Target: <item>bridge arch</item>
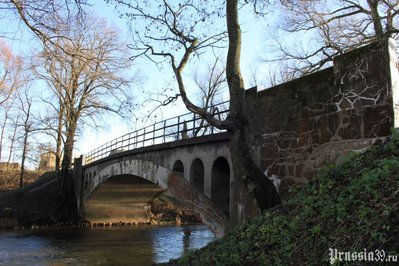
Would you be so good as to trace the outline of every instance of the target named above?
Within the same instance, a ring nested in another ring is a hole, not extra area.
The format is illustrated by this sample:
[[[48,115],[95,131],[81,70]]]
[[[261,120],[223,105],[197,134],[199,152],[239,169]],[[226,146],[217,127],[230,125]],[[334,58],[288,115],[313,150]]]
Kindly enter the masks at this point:
[[[204,164],[201,159],[197,158],[193,160],[192,164],[191,162],[190,173],[190,181],[192,184],[194,188],[203,193],[204,191],[204,181],[205,177],[204,175],[205,171]]]
[[[85,207],[85,218],[92,223],[109,223],[109,224],[122,222],[125,223],[147,223],[149,220],[149,203],[157,196],[165,191],[165,190],[152,182],[140,177],[128,174],[121,174],[112,176],[96,186],[87,197]]]
[[[229,216],[230,188],[230,166],[226,158],[222,157],[218,157],[213,163],[211,173],[211,198],[215,205],[227,216]]]
[[[164,190],[167,195],[183,203],[192,208],[199,216],[202,221],[213,231],[220,236],[224,235],[229,225],[228,219],[220,210],[216,208],[211,200],[197,189],[194,188],[193,184],[185,179],[184,176],[179,175],[174,171],[156,163],[148,161],[126,157],[121,157],[116,159],[106,160],[84,167],[83,172],[83,176],[92,175],[93,179],[92,185],[88,187],[87,191],[83,191],[83,183],[81,188],[83,192],[81,200],[83,208],[83,215],[87,214],[85,207],[90,200],[91,194],[95,192],[99,185],[118,176],[133,176],[145,179],[157,185]],[[199,159],[193,164],[203,168],[203,162]],[[115,213],[112,218],[119,217]]]
[[[180,160],[176,160],[173,166],[173,171],[174,171],[179,175],[183,177],[184,177],[184,165],[182,161]]]

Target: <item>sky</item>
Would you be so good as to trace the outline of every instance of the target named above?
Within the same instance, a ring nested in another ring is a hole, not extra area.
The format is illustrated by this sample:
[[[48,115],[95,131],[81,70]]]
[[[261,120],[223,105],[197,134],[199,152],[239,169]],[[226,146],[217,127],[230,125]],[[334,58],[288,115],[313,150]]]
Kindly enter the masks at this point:
[[[155,112],[156,118],[145,119],[148,112],[152,111],[152,107],[139,109],[135,113],[136,117],[132,117],[130,120],[111,115],[107,115],[101,120],[102,128],[92,128],[86,127],[82,133],[76,137],[75,150],[74,155],[77,156],[84,154],[109,141],[143,126],[152,124],[156,120],[161,120],[183,114],[188,112],[180,98],[174,103],[160,109]],[[242,55],[241,62],[242,72],[244,77],[251,77],[252,73],[255,69],[258,76],[266,75],[267,69],[259,60],[262,54],[265,50],[265,29],[268,25],[262,21],[255,19],[250,9],[244,9],[240,11],[240,19],[242,31]],[[154,64],[148,61],[143,60],[133,66],[132,72],[139,71],[141,77],[139,86],[133,85],[132,89],[136,90],[135,100],[139,103],[150,96],[154,96],[156,92],[168,85],[174,87],[174,91],[172,95],[177,93],[177,88],[170,69],[159,70]],[[16,19],[10,21],[0,20],[0,29],[9,29],[14,32],[14,40],[10,40],[13,51],[19,54],[32,54],[34,49],[35,37],[25,31],[23,26],[19,26],[21,22]],[[130,40],[130,35],[126,25],[126,20],[119,17],[113,6],[105,3],[105,1],[92,1],[93,6],[87,10],[102,18],[105,18],[110,25],[119,29],[122,37],[128,43]],[[196,95],[191,88],[192,83],[187,82],[188,94]],[[223,96],[223,100],[228,100],[228,92],[226,91]],[[192,75],[193,69],[187,70],[188,76]],[[35,85],[40,92],[40,82]],[[251,83],[247,80],[246,84],[249,88]],[[270,14],[269,21],[273,18],[273,14]],[[205,61],[203,65],[207,65]]]
[[[260,62],[260,56],[264,48],[264,35],[266,24],[251,16],[246,15],[250,10],[245,10],[240,12],[240,19],[242,30],[242,54],[241,65],[244,78],[252,76],[252,71],[256,70],[257,76],[266,75],[267,67]],[[77,152],[86,153],[98,146],[99,143],[103,144],[117,137],[134,130],[142,124],[139,120],[137,125],[129,121],[121,121],[117,119],[109,119],[112,123],[108,123],[105,129],[88,129],[85,133],[77,142]],[[154,64],[148,61],[140,61],[140,70],[145,76],[142,85],[146,91],[141,97],[149,96],[154,89],[162,87],[166,83],[172,81],[170,73],[166,74],[168,71],[161,71],[156,68]],[[93,12],[96,12],[98,16],[106,18],[108,22],[120,29],[122,33],[129,42],[129,33],[126,24],[126,20],[119,18],[112,5],[107,4],[103,1],[97,1],[93,7]],[[157,120],[161,120],[183,114],[188,112],[180,99],[173,104],[162,108],[161,113],[157,116]],[[152,124],[153,120],[149,119],[146,125]],[[248,78],[246,83],[249,87],[251,83]],[[229,95],[224,95],[223,98],[227,99]],[[155,75],[157,79],[150,78]],[[145,116],[145,111],[141,116]]]

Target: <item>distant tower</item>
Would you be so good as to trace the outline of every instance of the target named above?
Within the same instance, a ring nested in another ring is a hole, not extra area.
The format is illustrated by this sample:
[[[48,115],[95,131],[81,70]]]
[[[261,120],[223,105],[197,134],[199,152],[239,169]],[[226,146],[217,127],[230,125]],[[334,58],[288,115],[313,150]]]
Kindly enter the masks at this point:
[[[47,152],[40,155],[40,160],[38,170],[42,170],[47,171],[56,169],[55,168],[55,154],[51,152]]]

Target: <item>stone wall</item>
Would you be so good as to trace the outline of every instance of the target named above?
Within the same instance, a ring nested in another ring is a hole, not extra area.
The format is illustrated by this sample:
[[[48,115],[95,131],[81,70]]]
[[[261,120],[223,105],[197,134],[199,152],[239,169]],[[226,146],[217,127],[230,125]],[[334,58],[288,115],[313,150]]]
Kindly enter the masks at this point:
[[[361,151],[379,139],[383,139],[390,134],[392,128],[398,126],[397,106],[398,74],[394,42],[389,40],[364,47],[335,58],[333,67],[321,71],[262,91],[253,88],[246,91],[246,100],[248,116],[250,120],[250,138],[253,148],[253,155],[268,177],[273,178],[279,185],[280,194],[284,195],[290,185],[314,178],[318,171],[328,163],[337,163],[351,151]]]

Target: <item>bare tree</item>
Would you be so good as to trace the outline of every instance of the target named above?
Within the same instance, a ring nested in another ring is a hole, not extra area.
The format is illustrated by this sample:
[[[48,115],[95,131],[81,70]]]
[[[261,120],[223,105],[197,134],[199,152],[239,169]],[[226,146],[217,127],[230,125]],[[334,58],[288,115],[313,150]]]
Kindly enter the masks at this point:
[[[9,152],[8,161],[7,159],[8,165],[10,165],[12,158],[14,150],[14,146],[16,139],[17,135],[17,131],[19,123],[20,116],[17,115],[15,119],[12,124],[13,128],[12,130],[13,134],[10,137]]]
[[[5,41],[5,40],[0,38],[0,105],[4,104],[18,88],[23,81],[22,77],[23,69],[23,62],[20,57],[13,54],[10,47]]]
[[[62,151],[65,140],[64,136],[65,136],[64,124],[65,109],[65,105],[62,101],[62,98],[57,98],[57,105],[55,105],[51,102],[48,102],[51,107],[50,108],[51,111],[50,114],[55,114],[52,116],[46,116],[42,121],[47,123],[45,127],[47,134],[53,138],[56,144],[54,152],[55,158],[55,171],[59,171],[61,168]],[[52,85],[57,86],[57,83]]]
[[[174,73],[181,98],[188,109],[204,118],[211,124],[221,129],[227,129],[231,134],[230,148],[235,176],[239,177],[256,199],[259,206],[262,210],[276,205],[280,200],[277,192],[273,184],[263,173],[252,157],[250,152],[251,146],[248,136],[248,118],[244,106],[244,94],[245,88],[240,68],[241,48],[241,31],[238,19],[239,0],[225,0],[225,9],[216,1],[195,1],[191,0],[175,1],[159,0],[161,1],[112,1],[120,6],[131,20],[133,43],[131,47],[137,51],[139,56],[144,56],[158,63],[163,62],[169,64]],[[228,41],[228,51],[226,65],[226,74],[230,97],[230,113],[226,120],[221,121],[206,109],[193,103],[187,96],[183,73],[190,60],[199,56],[208,49],[220,46],[226,41],[226,36]],[[222,17],[226,17],[227,33],[225,29],[217,30],[217,26],[222,21],[215,21]]]
[[[395,0],[339,0],[327,1],[311,0],[307,1],[297,0],[280,0],[281,10],[283,18],[279,20],[278,28],[283,32],[287,32],[290,34],[301,34],[306,37],[306,46],[302,46],[299,42],[284,42],[285,39],[279,36],[274,36],[277,46],[278,56],[272,58],[268,57],[267,61],[287,61],[292,72],[297,76],[316,71],[329,65],[333,57],[337,55],[382,38],[389,37],[398,38],[399,30],[399,2]]]
[[[25,172],[25,165],[29,150],[29,142],[28,140],[32,132],[35,131],[32,120],[32,111],[33,97],[28,94],[28,90],[24,90],[24,92],[19,94],[18,98],[20,105],[20,112],[22,115],[23,123],[20,125],[22,134],[21,138],[22,146],[21,162],[20,171],[20,178],[19,187],[21,188],[23,185],[24,176]]]
[[[223,90],[227,89],[227,82],[225,74],[225,67],[219,57],[216,57],[213,63],[207,66],[206,73],[200,73],[198,69],[194,72],[194,81],[198,90],[198,105],[202,108],[213,114],[217,114],[223,106],[214,106],[223,102],[222,97]],[[205,119],[201,119],[196,126],[198,128],[194,131],[193,136],[199,136],[200,134],[204,135],[207,131],[209,124]]]
[[[16,100],[26,84],[28,80],[24,66],[24,62],[21,57],[14,54],[5,39],[0,39],[0,108],[3,110],[2,115],[3,115],[2,120],[0,138],[0,159],[2,156],[3,148],[3,144],[6,137],[7,133],[14,130],[13,138],[11,136],[10,154],[12,154],[13,142],[15,139],[15,133],[17,125],[15,124],[18,119],[18,114],[15,110]],[[9,128],[9,123],[13,121],[15,128]]]
[[[61,167],[62,150],[65,138],[64,122],[65,110],[65,103],[63,102],[64,98],[60,93],[64,91],[60,82],[62,78],[62,73],[58,73],[56,69],[49,67],[50,62],[46,59],[40,58],[38,61],[44,65],[44,69],[41,69],[36,66],[32,68],[33,71],[39,79],[44,80],[49,88],[54,88],[51,90],[53,94],[50,99],[46,99],[42,98],[43,102],[49,106],[43,117],[40,118],[42,126],[42,131],[46,133],[49,137],[54,139],[55,145],[54,156],[55,154],[55,171],[59,171]]]
[[[207,66],[206,73],[200,73],[197,68],[194,74],[194,81],[197,86],[199,90],[198,96],[199,105],[203,108],[208,108],[213,105],[221,101],[221,94],[227,86],[225,74],[226,69],[219,57],[216,57],[214,62],[210,65]]]
[[[50,89],[60,105],[57,129],[58,133],[62,124],[65,133],[64,137],[63,156],[61,167],[61,190],[66,184],[68,169],[71,164],[76,132],[80,124],[88,119],[94,123],[96,116],[104,112],[113,112],[119,115],[131,101],[125,90],[132,80],[125,76],[124,70],[128,69],[131,65],[126,54],[125,45],[120,40],[116,31],[106,25],[105,21],[87,16],[70,23],[68,32],[63,32],[67,38],[59,39],[57,45],[49,46],[42,52],[38,61],[40,65],[44,65],[44,69],[34,68],[37,75],[48,82]]]
[[[7,101],[0,106],[2,109],[3,110],[2,115],[3,115],[2,119],[0,137],[0,161],[2,157],[3,146],[4,140],[6,136],[5,135],[6,131],[8,128],[9,121],[12,115],[12,108],[14,104],[14,99],[11,101]]]
[[[0,10],[5,10],[13,16],[19,19],[26,28],[36,36],[37,36],[43,45],[56,45],[58,39],[67,37],[62,33],[69,21],[72,21],[80,16],[84,13],[82,7],[87,4],[87,0],[0,0]],[[4,31],[2,35],[7,35]]]

